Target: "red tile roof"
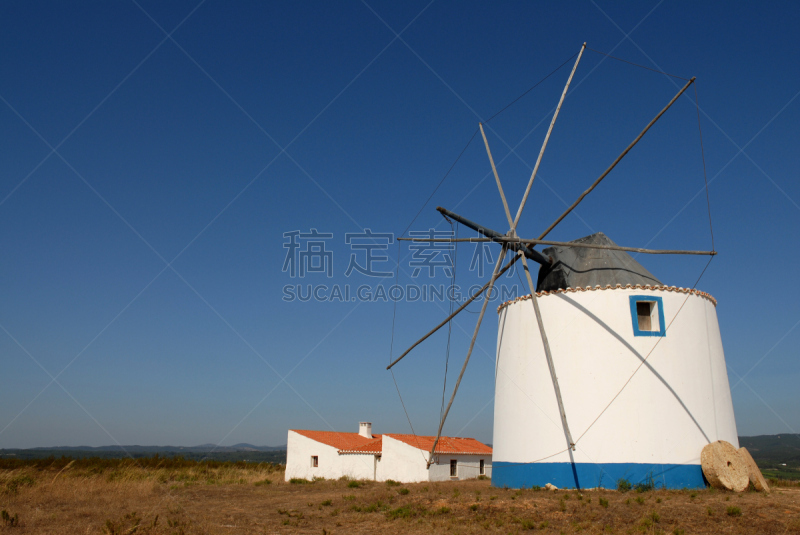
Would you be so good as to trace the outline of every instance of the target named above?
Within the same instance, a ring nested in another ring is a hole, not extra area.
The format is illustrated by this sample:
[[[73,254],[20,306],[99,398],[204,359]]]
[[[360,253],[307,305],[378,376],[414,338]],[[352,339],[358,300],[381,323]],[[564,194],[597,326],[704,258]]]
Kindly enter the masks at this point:
[[[357,433],[340,432],[330,431],[296,430],[291,430],[299,434],[316,441],[333,447],[339,450],[350,451],[370,444],[380,437],[380,435],[373,435],[372,439],[365,438]]]
[[[371,440],[356,433],[301,430],[291,430],[301,435],[321,443],[334,447],[341,453],[355,453],[378,454],[382,453],[382,435],[374,435]],[[492,455],[492,448],[472,438],[440,437],[435,453],[444,454],[475,454]],[[416,448],[429,452],[433,445],[435,436],[419,436],[407,434],[384,434],[387,436]]]
[[[472,438],[446,437],[442,436],[437,444],[435,453],[485,454],[492,455],[492,448]],[[419,436],[407,434],[387,434],[385,435],[422,450],[429,452],[433,446],[435,436]]]
[[[362,446],[356,447],[348,450],[342,449],[339,450],[339,453],[361,453],[382,454],[382,437],[379,435],[373,435],[373,437],[377,437],[368,443]]]

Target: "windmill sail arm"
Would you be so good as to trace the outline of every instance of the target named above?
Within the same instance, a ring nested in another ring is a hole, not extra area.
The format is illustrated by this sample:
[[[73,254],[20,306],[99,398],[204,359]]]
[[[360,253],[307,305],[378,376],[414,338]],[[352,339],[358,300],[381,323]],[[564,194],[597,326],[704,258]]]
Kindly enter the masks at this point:
[[[448,404],[442,415],[436,438],[431,449],[427,464],[428,469],[433,462],[435,450],[440,438],[444,424],[451,408],[462,380],[470,359],[483,318],[489,302],[488,298],[484,300],[465,359]],[[499,255],[488,284],[488,295],[490,295],[496,279],[498,278],[500,269],[508,247],[504,245]]]
[[[635,145],[641,140],[644,135],[687,89],[694,82],[696,78],[692,77],[659,113],[642,131],[616,159],[584,193],[554,222],[539,236],[539,239],[543,239],[596,187],[614,168]]]
[[[504,274],[520,258],[516,254],[513,259],[508,262],[497,274],[490,282],[488,282],[477,292],[455,311],[434,328],[413,344],[402,354],[387,367],[387,371],[391,368],[407,355],[416,347],[448,323],[453,318],[462,311],[470,304],[487,290],[492,282]]]
[[[568,447],[574,450],[575,446],[568,423],[561,393],[549,343],[544,326],[536,294],[536,289],[533,283],[527,263],[525,258],[523,258],[523,265],[529,287],[531,291],[531,303],[532,303],[548,366],[552,381],[564,432]]]
[[[586,47],[585,41],[579,53],[565,86],[545,137],[530,178],[512,225],[512,228],[516,229],[541,162],[549,139],[562,105],[567,94],[568,89]]]
[[[479,122],[479,128],[484,141],[487,153],[500,195],[508,221],[513,225],[507,201],[496,168],[486,136],[483,128],[483,124]]]

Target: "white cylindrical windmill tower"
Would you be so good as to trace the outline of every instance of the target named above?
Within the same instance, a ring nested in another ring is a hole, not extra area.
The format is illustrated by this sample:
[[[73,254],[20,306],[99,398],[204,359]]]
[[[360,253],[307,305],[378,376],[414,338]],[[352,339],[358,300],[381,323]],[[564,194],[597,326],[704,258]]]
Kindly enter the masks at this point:
[[[499,307],[494,425],[493,485],[521,488],[551,483],[560,488],[615,487],[620,478],[635,484],[646,480],[667,488],[704,487],[700,458],[701,449],[711,441],[722,440],[739,445],[714,298],[704,292],[665,286],[624,251],[570,247],[554,247],[543,251],[553,259],[553,268],[541,270],[536,293],[574,446],[569,448],[532,303],[528,295]],[[611,244],[611,240],[600,233],[570,243]]]

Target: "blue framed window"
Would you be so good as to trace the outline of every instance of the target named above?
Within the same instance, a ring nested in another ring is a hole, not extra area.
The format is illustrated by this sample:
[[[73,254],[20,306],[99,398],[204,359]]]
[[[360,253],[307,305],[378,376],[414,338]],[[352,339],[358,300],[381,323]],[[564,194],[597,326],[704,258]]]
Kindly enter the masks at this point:
[[[664,337],[666,334],[666,327],[664,319],[663,302],[661,297],[653,296],[630,296],[630,304],[634,336],[649,336]]]

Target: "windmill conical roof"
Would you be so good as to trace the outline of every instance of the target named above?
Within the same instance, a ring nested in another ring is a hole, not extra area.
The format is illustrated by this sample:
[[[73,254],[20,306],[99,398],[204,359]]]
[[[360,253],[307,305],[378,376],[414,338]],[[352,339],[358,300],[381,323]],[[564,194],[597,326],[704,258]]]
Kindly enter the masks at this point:
[[[544,266],[540,269],[537,285],[537,292],[571,288],[580,288],[611,285],[663,285],[660,281],[625,251],[563,246],[553,246],[543,250],[543,253],[553,259],[553,265],[548,268]],[[570,242],[584,244],[617,245],[602,232],[593,234]]]

